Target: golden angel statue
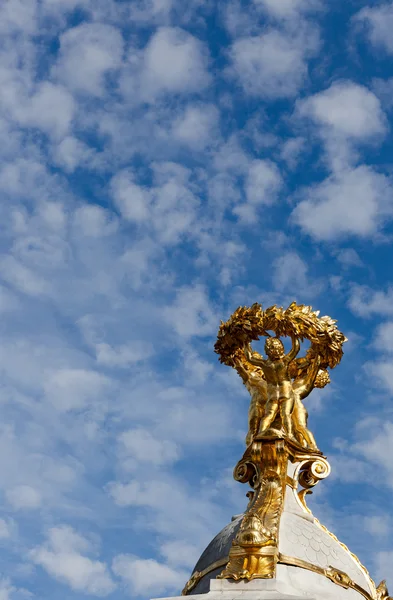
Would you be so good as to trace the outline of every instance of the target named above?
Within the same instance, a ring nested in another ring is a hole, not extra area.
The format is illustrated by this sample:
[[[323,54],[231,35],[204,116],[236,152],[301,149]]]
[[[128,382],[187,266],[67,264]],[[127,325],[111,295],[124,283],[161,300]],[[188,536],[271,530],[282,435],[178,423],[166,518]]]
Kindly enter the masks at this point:
[[[297,338],[292,337],[292,347],[289,353],[285,354],[284,346],[281,340],[277,337],[270,337],[266,340],[265,349],[267,360],[257,353],[253,352],[250,345],[246,345],[244,348],[247,360],[255,366],[259,366],[262,370],[267,384],[267,401],[265,407],[264,416],[260,425],[261,433],[267,431],[272,424],[279,411],[281,418],[281,423],[282,427],[289,438],[293,438],[292,417],[295,398],[291,378],[289,372],[289,365],[296,357],[300,349],[300,344]]]
[[[221,361],[236,368],[251,396],[246,442],[247,446],[257,437],[275,436],[284,437],[307,450],[318,451],[317,445],[313,435],[307,426],[308,413],[302,401],[317,387],[325,387],[330,381],[327,367],[333,368],[340,362],[342,355],[342,346],[346,339],[337,329],[333,320],[328,317],[319,318],[319,313],[315,312],[309,307],[293,303],[285,311],[274,306],[264,311],[257,303],[250,308],[240,307],[232,316],[228,322],[221,325],[217,342],[215,347]],[[266,358],[253,351],[250,341],[258,340],[262,336],[266,336],[265,348]],[[307,339],[312,343],[305,357],[298,358],[302,339]],[[290,336],[292,343],[290,351],[286,354],[281,336]],[[269,334],[268,330],[276,332],[274,337]]]
[[[248,432],[246,438],[246,445],[250,444],[257,434],[263,434],[267,432],[277,416],[280,412],[283,431],[302,446],[311,450],[318,450],[313,434],[307,427],[308,413],[302,401],[310,394],[315,387],[324,388],[330,380],[326,371],[320,368],[321,360],[319,356],[310,361],[301,358],[303,370],[300,375],[291,380],[289,373],[286,374],[287,378],[285,389],[288,395],[281,397],[279,391],[270,384],[270,388],[263,368],[258,365],[264,360],[256,353],[252,353],[250,346],[246,346],[244,360],[237,358],[235,362],[235,368],[242,379],[251,396],[248,418]],[[286,425],[290,421],[290,428],[289,433]],[[272,397],[269,399],[269,390]],[[309,368],[305,369],[306,364]]]

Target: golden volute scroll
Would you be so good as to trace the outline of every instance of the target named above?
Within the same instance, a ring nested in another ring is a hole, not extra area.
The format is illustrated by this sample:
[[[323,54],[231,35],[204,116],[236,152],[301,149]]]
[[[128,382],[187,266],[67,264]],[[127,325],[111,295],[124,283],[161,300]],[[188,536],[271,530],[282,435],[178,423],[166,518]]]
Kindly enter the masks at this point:
[[[307,424],[307,413],[303,401],[315,387],[323,387],[330,382],[329,369],[336,368],[343,355],[342,347],[347,338],[336,328],[336,322],[329,317],[322,317],[310,307],[293,303],[286,310],[274,306],[264,310],[259,303],[249,307],[239,307],[226,323],[221,323],[215,348],[221,362],[237,370],[251,396],[248,419],[247,448],[234,470],[234,478],[243,483],[249,483],[253,490],[239,530],[232,544],[227,565],[218,577],[237,580],[275,577],[279,556],[278,533],[288,478],[288,462],[303,465],[298,475],[298,483],[304,487],[303,494],[299,490],[299,500],[304,506],[304,494],[329,472],[330,468],[318,448],[314,437]],[[266,336],[265,358],[253,350],[251,342]],[[310,342],[306,355],[300,358],[301,344],[305,339]],[[286,353],[281,337],[290,337],[291,349]]]

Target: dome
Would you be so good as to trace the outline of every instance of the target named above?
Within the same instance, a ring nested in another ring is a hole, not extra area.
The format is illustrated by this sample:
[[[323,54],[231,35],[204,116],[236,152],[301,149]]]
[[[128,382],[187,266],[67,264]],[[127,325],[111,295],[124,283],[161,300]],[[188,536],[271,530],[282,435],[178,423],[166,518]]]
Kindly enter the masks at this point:
[[[198,579],[197,584],[191,588],[190,593],[195,594],[201,594],[209,592],[211,579],[215,579],[221,572],[228,561],[229,552],[233,541],[239,529],[243,515],[238,515],[216,535],[206,548],[195,565],[191,578]]]
[[[278,541],[278,557],[276,575],[276,580],[291,589],[292,593],[297,592],[299,596],[312,597],[325,600],[359,600],[363,598],[370,600],[377,600],[377,591],[373,581],[356,556],[317,520],[299,497],[295,486],[291,485],[293,480],[289,475],[283,510],[280,521]],[[238,515],[216,535],[204,551],[196,564],[189,582],[183,592],[187,596],[208,593],[210,589],[210,581],[217,578],[229,561],[229,552],[241,525],[243,515]],[[292,475],[297,465],[292,465]]]

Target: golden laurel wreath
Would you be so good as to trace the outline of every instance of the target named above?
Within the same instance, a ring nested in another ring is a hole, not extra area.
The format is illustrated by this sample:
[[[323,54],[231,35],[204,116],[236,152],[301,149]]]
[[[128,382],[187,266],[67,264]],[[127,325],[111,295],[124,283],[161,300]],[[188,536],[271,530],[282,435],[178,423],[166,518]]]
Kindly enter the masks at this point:
[[[275,305],[264,310],[260,304],[256,303],[249,307],[239,307],[231,316],[227,322],[221,322],[215,347],[215,352],[220,356],[219,361],[229,366],[234,366],[236,359],[242,357],[244,345],[257,340],[262,336],[270,336],[269,331],[273,331],[277,337],[286,336],[295,337],[303,341],[307,339],[312,343],[309,352],[314,355],[319,355],[321,359],[321,368],[329,367],[332,369],[338,365],[343,355],[342,347],[347,338],[337,329],[336,321],[327,316],[319,317],[319,311],[313,311],[311,307],[293,302],[286,310]]]

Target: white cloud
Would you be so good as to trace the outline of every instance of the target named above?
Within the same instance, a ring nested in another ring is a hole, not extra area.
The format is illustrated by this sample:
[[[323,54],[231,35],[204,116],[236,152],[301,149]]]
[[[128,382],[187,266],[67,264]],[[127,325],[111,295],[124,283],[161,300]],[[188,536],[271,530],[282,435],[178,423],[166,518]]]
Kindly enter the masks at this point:
[[[334,471],[343,482],[354,483],[363,482],[377,487],[381,490],[385,487],[390,494],[389,488],[393,488],[393,423],[387,418],[381,418],[370,413],[356,423],[355,432],[355,443],[349,444],[347,440],[336,440],[334,445],[341,450],[341,455],[337,457]],[[363,515],[364,527],[370,534],[381,538],[389,536],[392,524],[389,515],[382,513],[379,505],[378,510],[365,511]],[[370,386],[377,390],[379,385],[385,386],[383,382],[375,380],[374,368],[377,363],[366,363],[365,368],[368,375],[373,377]]]
[[[138,463],[150,463],[156,466],[160,466],[173,463],[179,458],[179,448],[173,441],[158,439],[154,436],[146,429],[140,427],[135,429],[131,429],[123,432],[118,439],[120,446],[119,450],[121,459],[124,467],[127,468],[127,465],[133,466],[134,462]]]
[[[208,145],[216,143],[218,135],[218,128],[219,114],[217,108],[213,105],[205,104],[198,104],[196,105],[188,105],[183,114],[177,117],[173,125],[172,132],[172,136],[182,144],[189,147],[194,150],[204,150]]]
[[[64,87],[48,82],[44,82],[39,85],[34,93],[30,97],[23,100],[19,98],[19,103],[14,106],[13,111],[14,118],[20,126],[35,127],[47,134],[56,138],[62,138],[67,134],[70,128],[75,111],[75,103],[73,97]]]
[[[67,215],[64,207],[60,201],[42,201],[37,207],[37,215],[42,221],[43,227],[55,232],[62,233],[64,232],[67,221]]]
[[[393,321],[389,322],[384,322],[378,325],[376,329],[375,336],[373,341],[373,345],[375,349],[381,352],[393,353]]]
[[[68,254],[68,246],[57,235],[50,235],[44,236],[29,235],[21,236],[16,239],[12,247],[12,252],[15,258],[21,262],[25,267],[40,270],[55,268],[61,268],[67,262]]]
[[[32,269],[25,266],[22,263],[11,256],[7,256],[0,260],[0,272],[4,280],[14,286],[19,290],[31,296],[39,296],[47,294],[50,292],[51,288],[50,284]]]
[[[160,28],[150,40],[145,50],[144,61],[144,70],[142,74],[142,82],[145,88],[145,94],[162,91],[175,92],[192,92],[198,91],[207,85],[210,79],[206,70],[207,64],[207,58],[201,42],[190,34],[179,28]]]
[[[367,481],[372,470],[364,458],[358,458],[349,455],[347,446],[344,452],[337,457],[331,457],[332,471],[333,478],[336,478],[345,483],[358,483],[362,481]]]
[[[165,542],[160,548],[160,552],[161,554],[169,565],[182,566],[192,569],[196,563],[201,553],[201,549],[196,546],[180,540],[174,540],[176,541]]]
[[[16,588],[12,585],[9,579],[1,578],[0,581],[0,600],[13,600],[15,597],[14,592],[17,592]],[[31,595],[26,595],[27,598]]]
[[[123,579],[133,593],[138,595],[147,594],[161,594],[171,591],[180,591],[189,577],[189,572],[181,569],[176,569],[152,559],[141,559],[132,555],[119,555],[113,561],[112,568],[115,574]]]
[[[342,136],[361,141],[366,141],[370,138],[383,135],[387,130],[387,122],[378,99],[372,92],[365,87],[349,81],[340,81],[333,84],[327,89],[299,102],[298,109],[300,115],[310,118],[322,127],[327,129],[327,134]]]
[[[132,364],[146,359],[152,356],[154,350],[149,342],[142,341],[144,342],[137,342],[126,345],[121,345],[117,347],[113,347],[106,343],[100,343],[96,344],[97,363],[104,365],[115,367],[127,367]]]
[[[243,38],[235,41],[230,51],[233,72],[247,95],[270,99],[291,97],[295,95],[302,86],[307,77],[307,68],[306,57],[315,50],[317,43],[315,35],[311,34],[306,40],[302,38],[292,38],[285,35],[276,30],[271,30],[259,36]]]
[[[0,7],[0,30],[3,34],[18,33],[22,32],[26,34],[31,34],[35,32],[37,27],[37,4],[35,0],[33,0],[27,5],[21,0],[5,0]]]
[[[130,171],[122,171],[113,178],[111,183],[112,193],[117,207],[120,211],[123,217],[128,220],[137,223],[142,222],[147,220],[149,216],[150,195],[148,190],[138,185],[134,181],[134,177]]]
[[[22,197],[26,200],[37,199],[46,199],[49,192],[59,193],[58,178],[50,174],[45,165],[34,158],[22,158],[17,157],[12,161],[4,163],[1,167],[0,172],[0,182],[3,192],[8,195],[13,199]]]
[[[64,368],[56,371],[49,375],[44,383],[44,389],[46,397],[53,406],[59,411],[64,412],[75,410],[83,410],[93,401],[97,402],[104,395],[109,392],[111,385],[111,380],[102,374],[91,370]]]
[[[94,154],[94,150],[73,136],[67,136],[56,146],[54,147],[53,158],[54,162],[61,167],[68,173],[72,173],[77,168],[84,167],[93,156]]]
[[[381,387],[382,389],[387,391],[391,394],[393,394],[393,362],[389,359],[382,359],[382,360],[370,362],[365,363],[364,368],[366,372],[371,378],[371,384],[375,387]],[[393,448],[393,435],[392,436],[392,450]],[[393,428],[391,432],[393,434]]]
[[[59,58],[53,73],[61,81],[69,88],[78,93],[84,93],[100,97],[106,92],[106,76],[121,66],[123,47],[123,40],[120,31],[113,26],[101,23],[84,23],[66,31],[60,37],[60,47]]]
[[[91,315],[86,315],[77,321],[87,344],[93,348],[95,352],[98,365],[101,365],[112,368],[127,368],[134,364],[147,359],[154,355],[155,351],[153,344],[149,341],[144,339],[140,340],[134,339],[124,344],[116,343],[109,343],[105,341],[106,337],[106,330],[111,331],[111,325],[115,325],[112,319],[107,319],[105,329],[103,321],[98,321]]]
[[[390,180],[384,175],[364,165],[351,169],[344,169],[340,172],[331,176],[320,184],[306,189],[303,193],[304,199],[299,202],[292,214],[293,220],[307,233],[317,240],[326,240],[341,239],[349,235],[361,237],[373,237],[393,214],[392,191]]]
[[[393,42],[391,34],[393,27],[393,5],[391,2],[372,7],[365,7],[354,16],[354,21],[358,23],[362,23],[366,26],[368,38],[376,48],[382,48],[389,53],[393,53]]]
[[[25,485],[20,485],[16,487],[6,491],[6,496],[7,500],[11,505],[14,509],[18,510],[29,509],[36,509],[40,507],[42,502],[41,496],[39,492],[31,486]]]
[[[154,241],[147,237],[145,239],[132,245],[133,246],[125,251],[120,260],[122,268],[124,269],[124,275],[126,279],[130,284],[133,289],[138,290],[144,285],[155,286],[160,286],[160,279],[163,274],[157,270],[157,265],[160,259],[163,255],[163,249],[153,242]]]
[[[123,507],[133,505],[142,506],[146,504],[147,499],[144,495],[140,485],[137,481],[133,481],[127,484],[123,484],[119,482],[115,482],[110,484],[108,488],[109,492],[116,504]]]
[[[289,251],[282,254],[275,259],[273,265],[273,284],[275,289],[283,292],[288,291],[298,293],[300,289],[305,296],[315,294],[319,288],[317,281],[313,283],[308,279],[308,265],[295,251]]]
[[[357,252],[352,248],[345,248],[338,251],[336,255],[337,260],[345,267],[360,267],[365,266]]]
[[[393,487],[393,423],[387,419],[383,420],[375,417],[366,417],[357,424],[358,441],[352,446],[351,450],[353,453],[360,454],[370,463],[379,469],[383,469],[384,477],[379,480],[390,487]],[[374,368],[378,369],[378,363],[366,365],[367,370],[374,375],[375,373]],[[393,390],[393,384],[387,380],[381,380],[380,383],[387,388],[389,387],[391,393]],[[380,376],[384,377],[383,373],[379,372],[376,377]],[[390,365],[390,378],[392,375],[393,370]],[[386,364],[386,376],[389,368]]]
[[[18,518],[34,520],[43,518],[55,507],[61,511],[67,504],[69,510],[76,506],[74,493],[82,481],[83,465],[74,457],[78,452],[77,448],[82,440],[77,438],[83,428],[74,421],[71,432],[65,422],[61,423],[50,409],[44,409],[41,404],[32,402],[30,397],[19,394],[10,385],[1,389],[2,413],[8,414],[11,402],[25,424],[23,431],[16,434],[12,426],[3,426],[0,431],[1,468],[0,487],[6,501],[5,506],[10,514],[18,510]],[[73,445],[73,456],[59,456],[57,445],[51,443],[50,439],[61,439]],[[14,528],[12,520],[5,519],[11,535]]]
[[[15,524],[12,520],[8,520],[0,519],[0,539],[7,539],[11,537],[15,528]]]
[[[160,27],[152,36],[143,50],[131,49],[129,58],[128,67],[124,71],[121,78],[121,88],[127,99],[133,104],[137,100],[154,103],[161,96],[167,94],[182,94],[199,93],[208,86],[211,80],[208,70],[208,53],[202,42],[191,34],[178,27]]]
[[[239,216],[242,221],[250,223],[254,222],[257,218],[257,205],[270,205],[275,203],[277,196],[283,185],[282,177],[276,164],[268,160],[253,160],[250,164],[246,176],[245,187],[246,203],[236,205],[232,211]]]
[[[305,149],[305,139],[301,137],[297,137],[295,138],[291,138],[284,142],[281,149],[281,159],[285,161],[290,169],[296,168],[302,153]]]
[[[389,287],[386,292],[381,290],[373,290],[371,287],[354,284],[351,289],[351,292],[348,304],[351,310],[356,314],[363,317],[371,317],[375,315],[383,315],[388,316],[393,315],[393,288]]]
[[[184,367],[186,371],[187,375],[187,380],[191,383],[195,383],[202,384],[206,382],[208,378],[212,373],[213,369],[213,365],[209,362],[201,358],[201,357],[191,346],[183,350],[183,355]]]
[[[183,235],[191,233],[191,226],[196,216],[196,210],[199,205],[199,201],[194,194],[189,181],[190,171],[182,166],[174,163],[157,163],[153,165],[154,185],[149,188],[138,185],[129,170],[122,171],[115,175],[111,183],[111,190],[114,201],[124,218],[137,224],[144,223],[149,228],[153,228],[160,241],[166,244],[176,244]]]
[[[277,18],[292,18],[296,15],[319,9],[321,5],[320,0],[252,0],[257,7],[263,8],[268,14]]]
[[[187,286],[180,289],[177,293],[176,298],[172,304],[164,308],[163,313],[165,319],[180,337],[201,336],[205,336],[211,334],[216,325],[216,316],[208,298],[205,288],[201,285]]]
[[[247,201],[252,204],[262,204],[269,205],[274,203],[276,195],[282,186],[282,179],[279,171],[277,165],[267,160],[254,160],[250,165],[247,176],[246,186],[245,186]]]
[[[370,533],[374,536],[381,538],[387,537],[390,532],[391,528],[391,521],[389,516],[385,515],[384,516],[378,515],[372,515],[368,516],[365,516],[363,520],[363,525],[366,531]]]
[[[381,581],[386,579],[391,573],[391,566],[393,563],[393,551],[384,550],[377,552],[374,561],[376,571],[376,575],[375,579],[377,580],[377,585]]]
[[[107,210],[99,206],[91,204],[86,204],[77,208],[74,214],[74,219],[73,219],[75,227],[85,236],[93,238],[99,238],[111,235],[117,231],[118,227],[118,221],[112,211]]]
[[[146,22],[153,23],[157,22],[160,23],[170,21],[170,15],[175,3],[174,0],[142,0],[136,5],[133,4],[129,6],[131,11],[130,15],[132,20],[136,22]]]
[[[217,151],[214,155],[214,167],[220,174],[227,172],[231,175],[235,174],[236,175],[245,173],[250,163],[250,158],[241,146],[237,135],[232,135],[226,142],[220,145]],[[234,187],[233,181],[229,178],[228,185],[229,188]],[[223,182],[221,174],[221,179],[219,181]],[[229,192],[229,189],[228,192],[226,190],[226,196]]]
[[[372,82],[372,86],[374,93],[380,98],[382,105],[388,109],[391,109],[393,105],[393,78],[384,79],[378,78],[374,78]]]
[[[2,114],[14,124],[27,129],[35,128],[56,139],[60,139],[67,134],[72,124],[76,109],[76,104],[70,92],[63,86],[48,80],[36,78],[34,74],[35,46],[26,40],[22,44],[10,47],[6,45],[8,52],[0,53],[0,106]]]
[[[0,313],[4,313],[15,310],[20,308],[20,303],[17,297],[6,288],[0,284]]]
[[[42,4],[43,4],[45,11],[47,15],[60,14],[63,16],[72,11],[77,7],[89,9],[90,0],[43,0]]]
[[[142,465],[140,477],[136,477],[128,483],[113,482],[107,486],[107,491],[119,507],[128,507],[127,512],[137,509],[148,529],[159,534],[159,553],[165,557],[167,565],[173,568],[186,567],[191,568],[201,551],[212,538],[212,533],[218,531],[228,520],[228,513],[232,514],[237,501],[242,503],[242,491],[237,489],[227,481],[203,479],[197,483],[198,494],[194,492],[194,485],[189,486],[184,478],[175,477],[161,468],[154,472],[152,468],[147,469]],[[218,497],[224,498],[225,507],[216,501]],[[231,480],[229,475],[225,474],[226,479]],[[179,588],[183,582],[178,583]]]
[[[85,554],[92,550],[90,543],[70,527],[64,525],[48,530],[48,541],[43,545],[37,547],[30,551],[30,557],[33,562],[45,569],[50,576],[70,586],[73,590],[97,596],[106,596],[114,591],[116,586],[109,574],[105,563],[88,558]]]

